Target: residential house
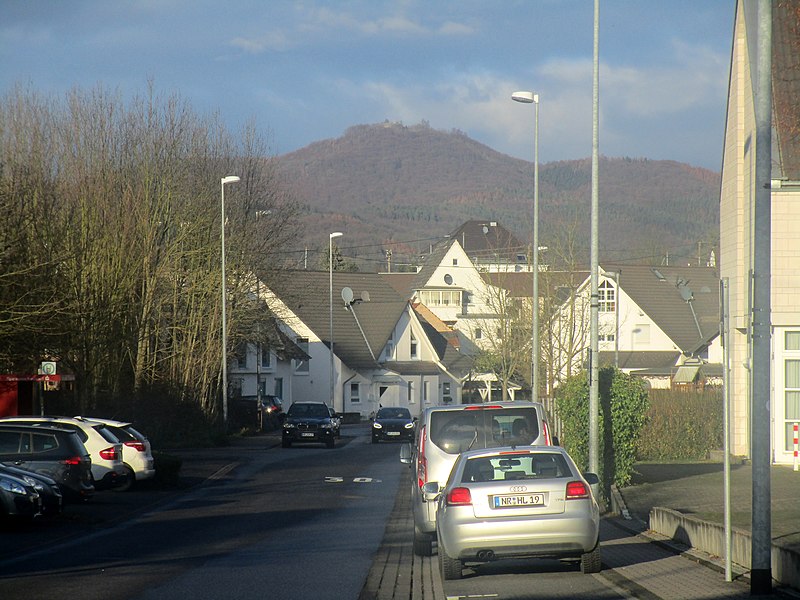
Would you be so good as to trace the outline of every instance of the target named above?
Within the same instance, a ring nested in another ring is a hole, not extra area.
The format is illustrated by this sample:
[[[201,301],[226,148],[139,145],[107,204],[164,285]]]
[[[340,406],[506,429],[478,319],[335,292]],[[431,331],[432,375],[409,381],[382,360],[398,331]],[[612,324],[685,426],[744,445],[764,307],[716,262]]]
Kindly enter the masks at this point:
[[[463,374],[451,369],[458,368],[461,358],[456,349],[414,310],[408,299],[398,294],[381,275],[368,273],[333,272],[331,285],[329,272],[293,271],[261,291],[282,332],[308,355],[308,360],[293,360],[288,392],[291,401],[314,400],[327,402],[338,411],[366,416],[375,413],[380,406],[404,406],[417,413],[430,405],[461,401],[461,381]]]
[[[532,263],[530,259],[530,246],[522,242],[510,231],[497,221],[491,220],[474,220],[466,222],[450,234],[450,238],[458,241],[463,250],[469,257],[475,268],[482,272],[530,272]]]
[[[677,386],[721,385],[722,348],[719,333],[719,279],[714,268],[704,267],[617,265],[604,265],[599,269],[598,298],[599,304],[598,325],[600,364],[617,366],[620,370],[644,378],[652,388],[673,388]],[[590,344],[590,281],[588,277],[577,289],[574,303],[565,302],[553,315],[549,328],[556,341],[553,345],[563,355],[554,359],[559,366],[558,380],[587,367]]]
[[[800,284],[800,129],[800,19],[795,3],[772,1],[772,109],[771,254],[771,305],[770,309],[772,357],[770,411],[772,422],[771,440],[774,462],[791,462],[793,454],[792,426],[800,420],[800,304],[797,300]],[[750,407],[752,402],[750,373],[752,320],[751,287],[756,240],[754,229],[754,203],[757,186],[755,167],[756,137],[755,108],[755,57],[757,22],[755,3],[747,4],[739,0],[737,4],[731,61],[720,200],[720,276],[729,283],[730,327],[730,377],[732,453],[749,457],[751,445]]]

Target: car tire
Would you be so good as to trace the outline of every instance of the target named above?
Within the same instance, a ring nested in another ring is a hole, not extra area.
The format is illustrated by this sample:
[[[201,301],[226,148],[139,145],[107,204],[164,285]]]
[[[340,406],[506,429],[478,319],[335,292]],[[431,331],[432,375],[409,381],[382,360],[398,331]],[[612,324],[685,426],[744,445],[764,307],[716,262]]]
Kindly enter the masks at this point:
[[[425,557],[433,556],[433,536],[429,534],[418,533],[415,528],[413,542],[413,551],[415,555]]]
[[[330,449],[334,448],[335,446],[335,439],[336,438],[332,437],[330,439],[326,441],[326,447]]]
[[[592,551],[582,554],[580,564],[582,574],[588,574],[597,573],[601,571],[601,560],[599,542]]]
[[[131,467],[127,465],[124,465],[125,475],[123,483],[114,487],[112,491],[120,492],[124,492],[128,491],[132,489],[135,483],[135,475]]]
[[[443,580],[457,580],[462,578],[462,572],[463,564],[460,559],[452,559],[440,545],[438,552],[438,555],[441,574]]]
[[[283,448],[290,448],[291,446],[291,441],[287,439],[283,438],[281,444]]]

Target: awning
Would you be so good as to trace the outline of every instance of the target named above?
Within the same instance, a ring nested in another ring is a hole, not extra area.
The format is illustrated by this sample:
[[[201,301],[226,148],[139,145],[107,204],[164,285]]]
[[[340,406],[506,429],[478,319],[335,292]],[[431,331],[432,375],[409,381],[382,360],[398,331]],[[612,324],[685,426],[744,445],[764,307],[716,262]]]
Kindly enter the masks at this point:
[[[682,384],[687,384],[694,383],[700,368],[699,366],[695,365],[693,366],[684,366],[678,367],[677,371],[673,378],[673,383]]]

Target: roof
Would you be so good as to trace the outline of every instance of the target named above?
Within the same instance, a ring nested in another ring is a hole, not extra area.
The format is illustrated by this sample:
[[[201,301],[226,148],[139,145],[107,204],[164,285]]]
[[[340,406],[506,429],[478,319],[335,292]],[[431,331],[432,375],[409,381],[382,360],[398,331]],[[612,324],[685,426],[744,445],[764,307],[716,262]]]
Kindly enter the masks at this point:
[[[686,355],[693,355],[706,348],[719,334],[719,275],[715,268],[703,267],[660,266],[656,267],[633,265],[604,265],[603,269],[606,273],[619,272],[619,286],[665,333]]]
[[[619,351],[619,368],[625,370],[633,370],[639,372],[646,372],[650,374],[659,374],[670,375],[682,353],[675,351]],[[599,360],[600,366],[611,366],[615,364],[616,353],[612,351],[599,351]]]
[[[772,6],[773,23],[772,28],[772,72],[774,123],[775,138],[773,146],[778,151],[774,157],[780,170],[776,175],[794,181],[800,181],[800,106],[796,99],[800,96],[800,12],[794,2],[773,1]]]
[[[474,263],[489,263],[498,261],[516,263],[519,253],[526,255],[529,249],[528,245],[520,241],[516,236],[497,221],[489,220],[473,220],[466,222],[450,234],[451,239],[458,240],[464,250]]]
[[[416,273],[381,273],[382,276],[389,285],[403,297],[409,299],[413,297],[414,293],[414,289],[413,285],[416,277]]]
[[[380,274],[352,272],[333,272],[333,317],[334,351],[348,366],[355,369],[376,367],[370,348],[377,358],[386,344],[394,328],[408,304],[405,298],[398,294]],[[271,283],[269,288],[325,343],[330,345],[330,308],[329,299],[330,289],[329,272],[300,270],[286,272],[279,280]],[[357,301],[347,308],[341,296],[344,287],[350,288],[356,298],[362,298],[362,292],[368,292],[369,301]]]

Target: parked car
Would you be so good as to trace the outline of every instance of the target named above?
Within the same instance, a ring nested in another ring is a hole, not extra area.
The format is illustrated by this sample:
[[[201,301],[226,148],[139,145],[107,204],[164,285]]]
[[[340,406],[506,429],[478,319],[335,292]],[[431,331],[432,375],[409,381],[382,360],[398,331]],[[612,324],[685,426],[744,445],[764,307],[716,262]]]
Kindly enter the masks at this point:
[[[133,427],[131,423],[127,422],[98,418],[75,417],[76,419],[91,423],[97,423],[102,424],[122,442],[122,459],[126,477],[122,483],[114,488],[115,491],[127,491],[137,482],[153,478],[156,474],[152,452],[151,444],[146,436]]]
[[[0,476],[6,474],[21,479],[36,490],[40,497],[41,505],[41,514],[45,516],[54,516],[62,513],[63,507],[63,495],[56,481],[45,475],[6,465],[0,465]]]
[[[443,579],[460,579],[464,562],[486,562],[506,558],[542,557],[579,560],[583,573],[599,573],[601,566],[599,539],[599,509],[590,486],[599,482],[595,474],[582,475],[565,450],[559,447],[511,447],[467,451],[459,456],[445,486],[431,480],[422,487],[428,501],[437,501],[438,556]]]
[[[414,466],[414,475],[412,485],[412,507],[414,526],[414,553],[423,556],[431,556],[436,530],[436,503],[426,501],[421,488],[429,481],[445,482],[460,452],[475,449],[483,449],[513,445],[550,445],[552,441],[548,432],[544,406],[538,402],[521,401],[484,404],[453,405],[432,407],[425,410],[418,422],[414,445],[401,448],[401,462]]]
[[[341,427],[342,419],[340,414],[335,412],[335,411],[332,407],[328,406],[329,411],[331,420],[333,425],[336,439],[341,437]]]
[[[124,484],[127,475],[122,462],[122,445],[117,437],[104,425],[100,423],[90,423],[70,417],[42,416],[16,416],[0,418],[0,423],[30,424],[39,426],[44,425],[55,425],[59,427],[76,431],[91,457],[91,469],[95,488],[99,490],[111,489],[118,485]]]
[[[84,500],[92,497],[95,491],[91,468],[91,458],[76,431],[57,427],[38,425],[16,425],[0,420],[0,463],[13,466],[50,477],[58,484],[66,500]]]
[[[41,513],[41,501],[38,493],[31,484],[19,478],[9,474],[0,472],[0,516],[4,517],[25,518],[31,519]]]
[[[321,402],[295,402],[288,408],[282,430],[282,446],[287,449],[294,443],[323,443],[329,448],[333,448],[335,444],[336,428],[328,406]]]
[[[383,407],[378,410],[373,421],[371,439],[372,443],[377,443],[381,441],[403,441],[410,442],[414,440],[415,421],[412,417],[410,412],[407,408],[401,407]]]

